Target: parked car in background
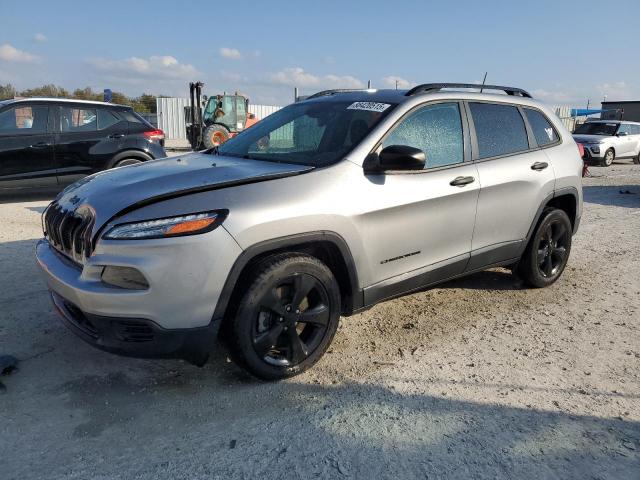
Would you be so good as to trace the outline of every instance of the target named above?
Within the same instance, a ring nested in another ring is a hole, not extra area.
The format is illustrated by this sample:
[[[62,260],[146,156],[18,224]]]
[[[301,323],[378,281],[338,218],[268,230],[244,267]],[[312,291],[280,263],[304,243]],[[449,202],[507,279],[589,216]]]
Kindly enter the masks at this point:
[[[504,90],[508,95],[461,91],[479,86],[463,84],[424,84],[409,90],[325,91],[279,110],[216,148],[96,175],[62,192],[43,214],[44,239],[37,244],[36,256],[62,320],[84,340],[101,349],[133,356],[180,357],[202,365],[213,348],[219,326],[236,362],[261,379],[279,379],[298,374],[313,365],[325,353],[337,329],[340,316],[351,315],[388,299],[491,267],[508,266],[531,287],[551,286],[564,271],[582,212],[581,161],[575,141],[552,111],[520,89],[484,85],[485,91]]]
[[[133,111],[131,107],[100,102],[46,98],[31,98],[0,101],[0,189],[64,186],[82,177],[106,169],[143,162],[148,160],[166,157],[164,149],[164,133],[154,127]]]
[[[597,163],[603,166],[610,166],[615,159],[632,158],[635,163],[640,163],[640,123],[625,121],[600,120],[596,121],[589,121],[577,127],[573,135],[575,142],[583,144],[585,152],[583,159],[588,163]]]

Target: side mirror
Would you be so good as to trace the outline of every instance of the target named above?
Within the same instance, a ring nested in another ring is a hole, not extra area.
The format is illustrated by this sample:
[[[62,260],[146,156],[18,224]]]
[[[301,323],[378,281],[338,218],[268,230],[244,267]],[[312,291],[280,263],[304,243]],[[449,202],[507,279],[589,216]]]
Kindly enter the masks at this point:
[[[628,133],[626,132],[621,132],[617,133],[617,136],[620,137],[624,136],[628,136]]]
[[[392,145],[383,149],[379,155],[379,168],[382,170],[421,170],[425,168],[426,156],[422,150],[412,147],[403,145]]]

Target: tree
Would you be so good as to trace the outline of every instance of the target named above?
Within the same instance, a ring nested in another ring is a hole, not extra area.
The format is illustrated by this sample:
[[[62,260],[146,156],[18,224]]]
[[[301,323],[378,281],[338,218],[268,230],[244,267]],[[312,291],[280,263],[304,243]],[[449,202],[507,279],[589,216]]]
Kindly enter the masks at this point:
[[[64,88],[51,84],[18,92],[10,83],[6,85],[0,85],[0,100],[13,98],[17,96],[24,97],[43,97],[66,98],[97,101],[103,101],[104,97],[103,92],[95,92],[91,87],[79,88],[74,90],[71,94]],[[128,97],[120,92],[112,92],[112,103],[130,106],[140,113],[156,113],[156,96],[145,93],[138,97]]]
[[[17,93],[15,88],[10,84],[5,84],[7,85],[0,85],[0,100],[9,99],[11,99],[15,97]]]

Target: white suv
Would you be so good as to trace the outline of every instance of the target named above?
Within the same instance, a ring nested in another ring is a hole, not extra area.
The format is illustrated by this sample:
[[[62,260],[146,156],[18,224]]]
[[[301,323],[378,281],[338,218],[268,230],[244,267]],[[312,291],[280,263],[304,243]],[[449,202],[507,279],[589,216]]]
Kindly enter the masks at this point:
[[[583,159],[588,162],[596,162],[603,166],[610,166],[615,159],[632,158],[635,163],[640,163],[640,123],[623,121],[600,120],[602,121],[589,121],[577,127],[573,135],[575,142],[583,144],[585,153]]]
[[[552,111],[517,88],[484,86],[506,94],[470,93],[466,84],[424,84],[407,91],[386,90],[326,91],[280,110],[215,149],[121,168],[83,179],[60,194],[42,215],[45,237],[37,246],[36,254],[59,314],[75,333],[98,348],[126,355],[183,358],[202,365],[214,347],[219,326],[235,360],[256,376],[267,379],[284,378],[304,371],[321,357],[334,337],[340,316],[348,316],[388,299],[491,267],[508,266],[535,288],[555,283],[564,270],[582,213],[581,160],[575,142]]]

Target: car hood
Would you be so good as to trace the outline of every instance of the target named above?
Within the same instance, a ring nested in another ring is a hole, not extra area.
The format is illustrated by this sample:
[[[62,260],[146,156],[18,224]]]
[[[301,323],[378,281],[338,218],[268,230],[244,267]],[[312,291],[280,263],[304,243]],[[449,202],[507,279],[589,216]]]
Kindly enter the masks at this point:
[[[115,216],[126,211],[161,200],[194,192],[231,187],[237,185],[286,177],[310,171],[313,167],[300,165],[253,160],[213,155],[204,153],[192,153],[181,156],[155,160],[102,172],[86,177],[71,185],[61,192],[54,202],[63,210],[74,211],[82,207],[91,211],[94,217],[94,233]]]
[[[596,143],[604,141],[610,137],[603,135],[574,134],[573,136],[574,140],[578,143]]]

